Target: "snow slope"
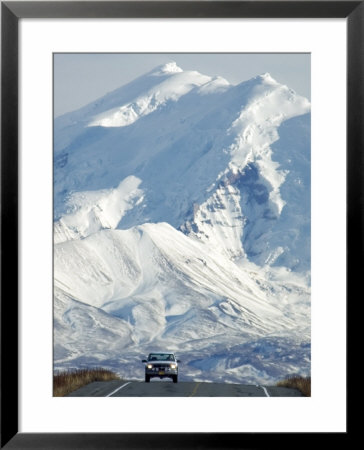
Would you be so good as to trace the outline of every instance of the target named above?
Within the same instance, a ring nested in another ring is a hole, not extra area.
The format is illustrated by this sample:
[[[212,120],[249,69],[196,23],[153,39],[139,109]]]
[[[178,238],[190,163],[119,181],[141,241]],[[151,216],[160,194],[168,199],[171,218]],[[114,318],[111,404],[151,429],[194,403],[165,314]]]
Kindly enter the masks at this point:
[[[221,77],[214,78],[191,71],[184,71],[173,62],[156,69],[85,107],[55,120],[54,175],[54,242],[55,368],[102,364],[126,376],[142,376],[141,358],[151,350],[174,350],[185,360],[181,377],[230,381],[270,381],[292,372],[310,373],[310,294],[309,283],[310,255],[310,106],[308,101],[265,74],[234,87]]]

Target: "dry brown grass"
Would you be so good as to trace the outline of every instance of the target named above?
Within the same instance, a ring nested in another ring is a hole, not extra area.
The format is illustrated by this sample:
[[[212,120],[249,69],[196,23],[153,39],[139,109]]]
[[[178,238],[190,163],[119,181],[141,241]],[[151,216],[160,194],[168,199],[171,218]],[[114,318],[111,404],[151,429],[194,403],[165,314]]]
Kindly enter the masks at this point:
[[[293,377],[288,377],[284,380],[277,383],[276,386],[283,387],[293,388],[297,389],[306,397],[310,397],[311,395],[311,377],[291,376]]]
[[[58,397],[62,397],[78,389],[83,386],[95,381],[105,381],[116,380],[120,378],[113,372],[109,370],[101,368],[96,368],[94,369],[84,369],[70,370],[54,374],[53,383],[53,396]]]

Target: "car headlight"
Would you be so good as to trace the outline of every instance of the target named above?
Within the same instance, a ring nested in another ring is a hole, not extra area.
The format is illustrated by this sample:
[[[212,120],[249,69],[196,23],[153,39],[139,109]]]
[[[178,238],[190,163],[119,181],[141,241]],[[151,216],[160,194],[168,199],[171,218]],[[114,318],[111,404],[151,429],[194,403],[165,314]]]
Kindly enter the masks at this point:
[[[176,364],[172,364],[171,363],[170,368],[175,369],[176,369],[177,365],[176,367]]]
[[[153,365],[152,364],[148,364],[147,367],[148,369],[152,369],[153,367]]]

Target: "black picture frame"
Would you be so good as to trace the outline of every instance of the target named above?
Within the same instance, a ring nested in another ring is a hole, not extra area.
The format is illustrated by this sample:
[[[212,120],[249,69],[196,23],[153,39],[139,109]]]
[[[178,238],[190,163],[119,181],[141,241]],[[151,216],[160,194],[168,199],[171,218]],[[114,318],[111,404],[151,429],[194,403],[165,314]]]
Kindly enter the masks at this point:
[[[14,449],[118,449],[170,448],[174,449],[191,448],[201,449],[206,448],[220,449],[233,448],[262,448],[277,444],[291,448],[297,444],[298,434],[285,434],[283,441],[281,433],[136,433],[18,433],[18,427],[18,316],[18,268],[20,247],[18,241],[18,182],[18,81],[19,77],[18,56],[18,21],[23,18],[243,18],[345,18],[347,22],[347,297],[347,313],[349,301],[357,297],[358,281],[363,275],[363,214],[364,191],[363,187],[364,105],[364,1],[236,1],[85,1],[59,2],[7,1],[1,2],[1,262],[1,448]],[[344,447],[351,431],[348,411],[346,433],[334,433],[336,443]],[[327,439],[326,433],[315,433],[315,444]],[[299,436],[299,443],[304,445],[311,436],[308,432]]]

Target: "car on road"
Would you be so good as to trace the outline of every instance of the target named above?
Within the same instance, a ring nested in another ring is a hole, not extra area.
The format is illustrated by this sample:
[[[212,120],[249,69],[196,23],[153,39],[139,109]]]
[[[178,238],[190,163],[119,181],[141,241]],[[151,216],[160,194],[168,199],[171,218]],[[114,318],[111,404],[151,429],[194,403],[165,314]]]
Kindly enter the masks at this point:
[[[181,361],[177,359],[173,353],[165,352],[167,353],[150,353],[146,359],[142,360],[143,363],[145,363],[145,382],[150,382],[150,379],[154,377],[165,378],[172,378],[173,382],[176,383],[178,382],[178,365]]]

